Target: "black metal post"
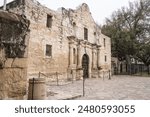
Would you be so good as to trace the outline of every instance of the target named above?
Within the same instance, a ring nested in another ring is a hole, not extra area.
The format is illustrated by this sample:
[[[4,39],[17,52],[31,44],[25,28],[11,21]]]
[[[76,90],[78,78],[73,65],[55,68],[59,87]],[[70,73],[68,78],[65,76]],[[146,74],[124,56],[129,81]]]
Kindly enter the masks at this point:
[[[111,80],[111,76],[110,71],[109,69],[109,80]]]
[[[85,96],[85,78],[83,78],[83,96]]]
[[[39,71],[39,77],[40,79],[40,74],[41,74]]]
[[[32,101],[34,98],[34,84],[35,78],[33,78],[32,83]]]
[[[143,71],[144,66],[142,64],[142,76],[143,74],[143,73],[144,69]]]
[[[142,77],[142,65],[140,63],[140,74]]]
[[[73,70],[71,70],[72,80],[72,84],[73,82]]]

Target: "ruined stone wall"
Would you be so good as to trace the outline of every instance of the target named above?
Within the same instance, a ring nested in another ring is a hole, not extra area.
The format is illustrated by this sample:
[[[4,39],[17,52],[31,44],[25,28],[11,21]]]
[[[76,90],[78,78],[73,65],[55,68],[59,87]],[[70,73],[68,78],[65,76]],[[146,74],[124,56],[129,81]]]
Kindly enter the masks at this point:
[[[15,0],[11,2],[6,5],[6,9],[8,12],[12,12],[20,15],[25,14],[25,1],[27,0]],[[2,8],[1,7],[1,9],[2,9]]]
[[[65,36],[67,39],[67,36],[71,36],[75,37],[78,41],[82,41],[83,44],[81,44],[80,60],[81,61],[84,54],[87,54],[89,57],[89,77],[97,77],[93,74],[100,72],[106,71],[107,73],[108,74],[111,69],[111,45],[110,38],[102,34],[100,29],[93,19],[88,7],[84,2],[83,4],[76,9],[75,10],[71,9],[67,9],[63,8],[58,10],[61,11],[62,11],[63,21],[63,29],[65,33],[64,37]],[[85,40],[84,37],[84,28],[87,28],[88,30],[88,40]],[[73,43],[72,46],[73,44],[72,48],[74,48],[77,52],[79,44],[77,43]],[[76,69],[78,69],[77,61],[76,64],[73,65],[72,69],[78,70]],[[100,57],[98,57],[99,52],[97,51],[100,51]],[[105,40],[105,47],[104,44],[104,38]],[[101,70],[98,70],[100,66]],[[107,60],[105,60],[105,55],[106,57]],[[85,53],[85,49],[86,47],[86,51]],[[100,48],[98,47],[101,46]],[[99,63],[97,62],[100,61]],[[77,60],[77,57],[76,58]],[[101,60],[98,60],[99,59]]]
[[[27,72],[28,74],[28,78],[37,77],[39,72],[49,75],[57,72],[63,74],[61,78],[66,78],[70,75],[72,68],[75,76],[77,76],[77,70],[83,66],[81,64],[83,55],[86,54],[89,56],[89,74],[92,75],[92,72],[97,72],[101,67],[101,71],[106,71],[110,70],[111,66],[110,61],[111,63],[110,56],[111,56],[110,49],[110,39],[102,34],[100,29],[93,19],[88,6],[84,3],[76,9],[69,9],[61,8],[57,11],[51,10],[43,6],[35,0],[25,0],[20,6],[20,11],[18,12],[18,6],[10,9],[15,11],[19,13],[24,13],[26,17],[30,20],[30,37],[28,49],[28,68]],[[48,57],[45,52],[46,52],[46,44],[52,45],[52,56]],[[52,25],[49,29],[46,25],[47,21],[47,15],[52,16]],[[88,40],[84,40],[84,28],[88,28]],[[71,51],[75,50],[75,56],[70,57],[72,53],[70,55],[70,47]],[[107,39],[105,48],[103,44],[103,38]],[[70,66],[70,62],[74,59],[76,60]],[[80,47],[80,57],[78,52]],[[105,56],[107,56],[107,61],[105,61]],[[72,38],[74,38],[76,40],[72,41]],[[86,52],[84,51],[86,47]],[[24,0],[19,0],[22,1]],[[70,38],[67,37],[72,37]]]
[[[88,6],[85,3],[83,4],[78,8],[76,9],[75,10],[62,8],[58,10],[62,12],[62,16],[63,16],[62,22],[64,33],[64,35],[65,37],[70,36],[74,36],[79,40],[84,40],[84,28],[87,28],[88,30],[88,42],[95,44],[99,44],[98,41],[99,41],[100,29],[97,29],[97,25],[93,19],[89,10]]]
[[[61,23],[62,23],[62,15],[54,11],[50,10],[45,7],[41,6],[38,2],[27,1],[26,4],[25,12],[26,12],[27,19],[29,19],[31,23],[30,24],[30,38],[29,42],[28,61],[28,78],[37,77],[38,77],[38,73],[41,72],[52,78],[56,79],[56,75],[52,76],[51,75],[56,73],[57,72],[63,74],[58,76],[66,78],[66,76],[68,65],[68,45],[67,38],[66,40],[63,36],[63,31]],[[46,44],[52,45],[52,56],[46,56]],[[46,25],[47,21],[47,15],[53,16],[52,17],[52,27],[48,28]],[[42,74],[41,77],[43,77]]]
[[[23,99],[26,93],[27,65],[27,57],[26,59],[27,53],[27,48],[26,50],[27,44],[27,28],[23,22],[18,20],[25,20],[20,17],[14,14],[2,11],[0,11],[0,99]]]
[[[21,43],[14,37],[25,37],[25,40],[22,41],[25,46],[25,50],[20,56],[18,50],[14,53],[10,51],[6,51],[7,49],[13,50],[15,49],[11,48],[4,49],[1,45],[0,52],[0,80],[0,99],[12,98],[15,99],[22,99],[27,94],[26,90],[27,86],[27,79],[35,77],[35,78],[39,77],[39,72],[46,74],[49,77],[47,78],[56,80],[56,71],[59,75],[59,79],[67,79],[71,77],[73,72],[74,80],[82,76],[82,59],[84,54],[87,54],[89,58],[89,67],[88,71],[89,73],[89,77],[98,77],[98,74],[101,78],[101,72],[110,70],[111,68],[110,38],[109,38],[102,34],[98,25],[94,21],[92,17],[88,7],[85,3],[80,6],[75,10],[69,9],[61,8],[57,11],[51,10],[43,6],[35,0],[17,0],[7,5],[7,8],[9,12],[17,13],[18,15],[25,16],[30,22],[28,33],[22,32],[24,27],[25,26],[20,23],[16,25],[14,22],[14,27],[12,25],[13,23],[6,25],[7,29],[4,28],[6,34],[0,33],[1,37],[1,41],[7,39],[7,42],[11,41]],[[52,46],[52,55],[47,57],[46,53],[46,46],[47,44]],[[47,15],[52,16],[52,23],[51,27],[47,27]],[[84,40],[84,28],[88,28],[88,40]],[[16,28],[19,24],[23,25],[21,29]],[[75,51],[75,55],[71,55],[73,51]],[[107,60],[105,60],[105,56],[107,56]],[[104,37],[105,39],[105,47],[104,44]],[[44,78],[45,76],[40,75]]]
[[[65,37],[64,39],[64,34],[62,22],[62,17],[61,13],[51,10],[41,5],[41,4],[34,0],[16,0],[7,5],[7,10],[8,8],[9,12],[13,12],[18,14],[25,15],[30,22],[30,28],[29,26],[30,31],[29,44],[27,48],[28,50],[28,55],[27,57],[28,61],[27,74],[28,78],[38,77],[39,72],[41,72],[51,77],[54,77],[55,80],[56,78],[56,72],[61,73],[58,77],[67,77],[68,59],[68,53],[69,49],[68,45],[68,41]],[[46,56],[46,44],[52,45],[52,56]],[[50,28],[49,29],[46,25],[47,21],[47,15],[51,15],[52,17],[52,27]],[[51,74],[55,74],[54,76],[51,76]]]
[[[25,63],[26,65],[26,59],[14,59],[16,60],[11,59],[7,59],[6,64],[5,62],[5,67],[2,69],[0,69],[0,99],[24,99],[24,97],[26,94],[26,79],[27,75],[26,73],[26,69],[24,65]],[[24,67],[21,67],[22,66]]]
[[[80,61],[82,61],[82,58],[85,53],[85,47],[86,49],[86,54],[88,54],[89,58],[89,74],[92,74],[92,69],[97,69],[99,68],[97,67],[102,67],[103,71],[107,71],[111,69],[111,63],[110,55],[111,57],[110,48],[110,39],[102,34],[101,33],[100,29],[96,23],[94,21],[92,17],[88,7],[86,4],[82,4],[81,6],[74,10],[70,9],[61,8],[57,11],[54,11],[47,8],[41,5],[37,2],[29,1],[27,1],[25,7],[25,11],[27,18],[31,21],[30,30],[31,30],[30,34],[28,64],[28,69],[29,77],[38,77],[38,72],[43,72],[41,73],[49,74],[57,72],[63,74],[62,78],[67,78],[69,74],[64,74],[69,72],[70,75],[70,70],[73,69],[75,73],[74,77],[75,76],[77,75],[76,71],[78,68],[77,62],[78,62],[77,58],[78,54],[78,40],[83,41],[81,45]],[[75,56],[76,62],[74,63],[70,66],[70,59],[69,61],[70,52],[69,54],[70,48],[69,50],[70,44],[68,43],[72,43],[68,38],[68,37],[72,37],[71,36],[76,38],[77,41],[73,42],[72,46],[71,48],[76,50]],[[46,44],[52,45],[52,56],[48,58],[45,54]],[[52,16],[52,27],[50,28],[46,27],[47,18],[47,14]],[[84,28],[88,28],[88,41],[84,40]],[[100,49],[100,62],[99,66],[97,64],[98,54],[98,46],[102,46]],[[106,45],[107,46],[103,47],[103,38],[107,39],[106,40]],[[93,50],[95,55],[95,59],[93,59]],[[105,56],[107,56],[107,61],[105,61]],[[93,64],[95,64],[94,68],[93,68]],[[97,46],[92,46],[95,45]]]

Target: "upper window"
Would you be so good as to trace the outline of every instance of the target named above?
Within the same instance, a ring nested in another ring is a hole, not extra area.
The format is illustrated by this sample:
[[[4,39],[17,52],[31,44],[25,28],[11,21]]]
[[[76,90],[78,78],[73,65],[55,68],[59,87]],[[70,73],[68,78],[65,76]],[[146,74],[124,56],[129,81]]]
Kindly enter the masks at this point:
[[[51,15],[47,15],[47,22],[46,26],[49,28],[53,27],[52,26],[52,16]]]
[[[84,28],[84,40],[88,40],[88,29],[86,28]]]
[[[104,37],[104,48],[106,45],[106,39]]]
[[[48,45],[47,43],[46,48],[46,56],[52,56],[52,45]]]

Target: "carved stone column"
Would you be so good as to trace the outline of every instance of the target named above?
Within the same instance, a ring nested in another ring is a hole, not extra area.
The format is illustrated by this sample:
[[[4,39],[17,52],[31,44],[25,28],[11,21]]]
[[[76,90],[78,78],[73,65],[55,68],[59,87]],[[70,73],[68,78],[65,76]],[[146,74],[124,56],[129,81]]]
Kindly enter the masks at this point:
[[[77,50],[77,67],[80,68],[81,68],[81,45],[79,43]]]
[[[100,46],[98,46],[97,51],[97,64],[99,68],[100,66]]]
[[[93,47],[92,54],[92,66],[94,70],[96,67],[96,51]]]
[[[94,58],[95,60],[94,53],[94,49],[92,49],[92,68],[94,68]]]
[[[73,46],[71,42],[69,44],[69,67],[72,67],[73,65]]]
[[[95,58],[94,63],[94,68],[97,69],[97,51],[95,49],[95,55],[94,53]]]

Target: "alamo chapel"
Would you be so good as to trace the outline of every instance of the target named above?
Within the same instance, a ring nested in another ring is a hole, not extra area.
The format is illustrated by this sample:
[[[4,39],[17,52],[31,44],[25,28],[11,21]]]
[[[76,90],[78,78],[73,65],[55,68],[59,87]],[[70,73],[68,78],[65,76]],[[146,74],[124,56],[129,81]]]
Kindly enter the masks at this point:
[[[59,79],[67,80],[73,77],[73,80],[78,80],[84,78],[101,78],[104,74],[102,73],[109,73],[111,70],[111,42],[110,38],[102,34],[100,28],[93,19],[90,11],[88,5],[84,3],[75,9],[70,9],[60,8],[56,11],[50,9],[42,5],[38,2],[34,0],[16,0],[6,5],[7,11],[0,10],[0,25],[1,27],[5,25],[6,28],[1,28],[0,41],[0,99],[11,98],[18,99],[22,99],[27,93],[27,85],[30,78],[39,78],[39,72],[48,76],[52,79],[56,79],[52,75],[57,72],[59,75]],[[17,42],[23,49],[19,49],[22,54],[13,53],[13,48]],[[27,25],[22,25],[22,22]],[[14,30],[7,30],[12,28]],[[18,28],[19,24],[21,28]],[[16,26],[17,28],[13,28]]]

